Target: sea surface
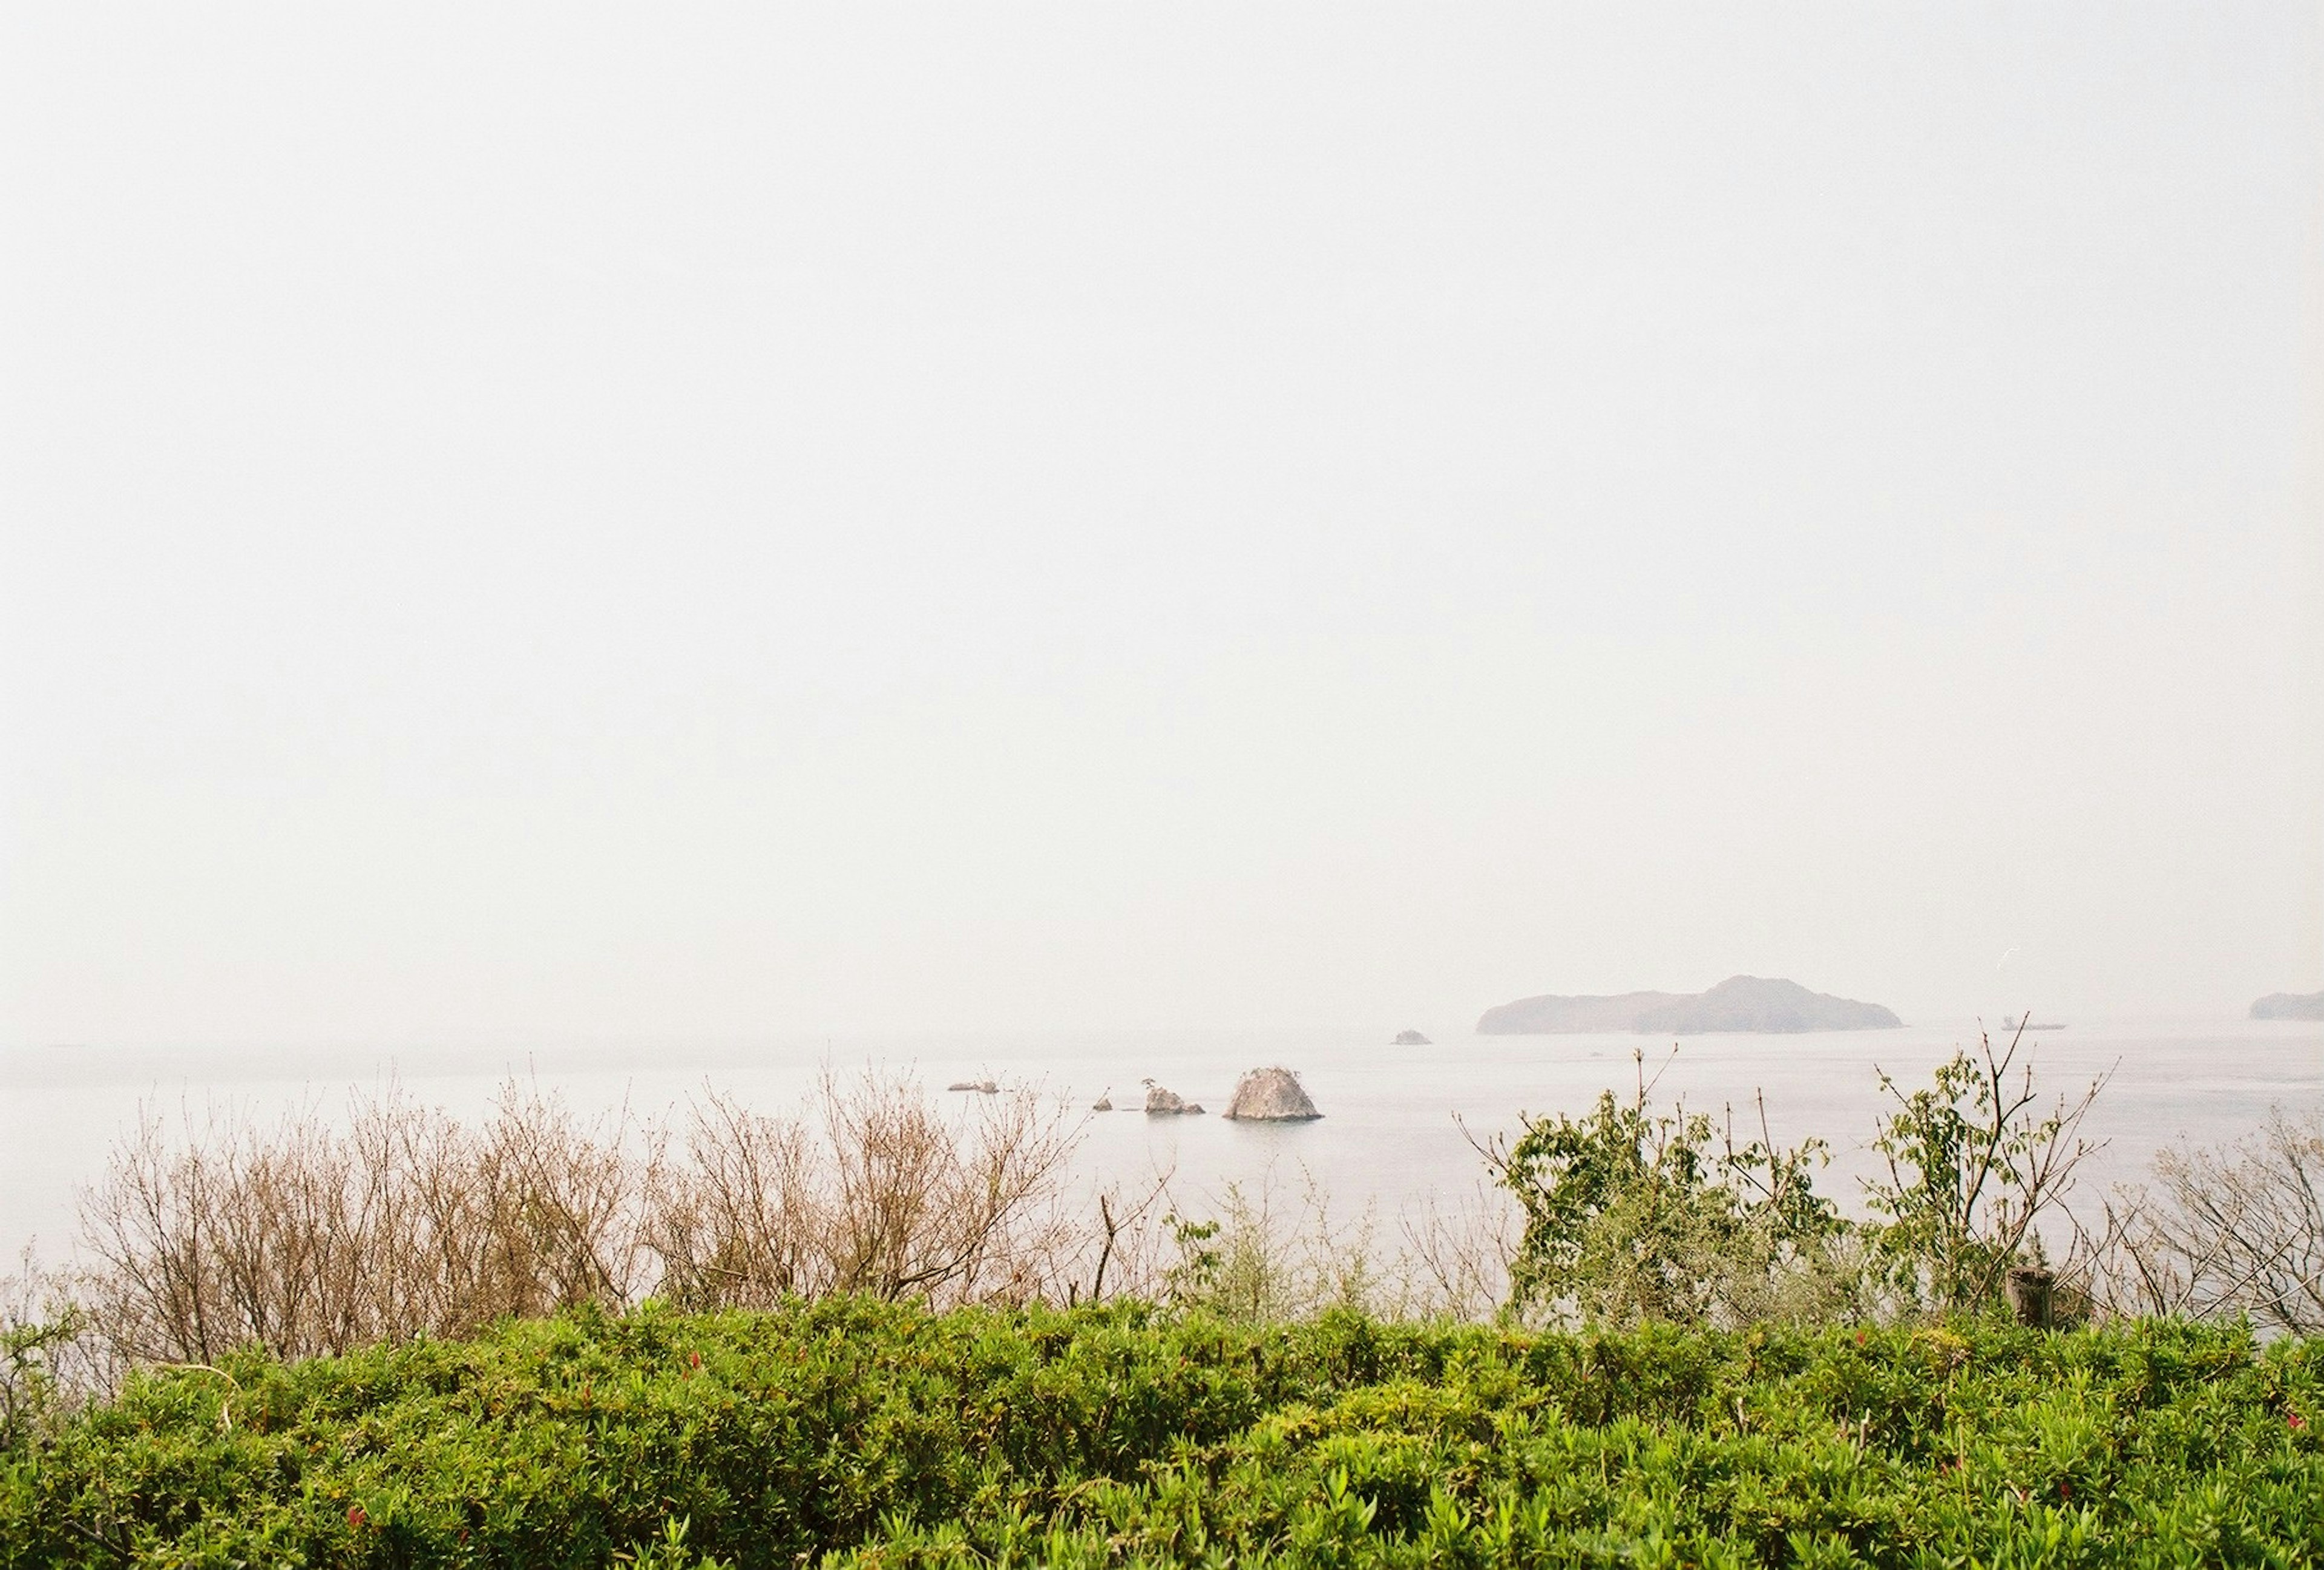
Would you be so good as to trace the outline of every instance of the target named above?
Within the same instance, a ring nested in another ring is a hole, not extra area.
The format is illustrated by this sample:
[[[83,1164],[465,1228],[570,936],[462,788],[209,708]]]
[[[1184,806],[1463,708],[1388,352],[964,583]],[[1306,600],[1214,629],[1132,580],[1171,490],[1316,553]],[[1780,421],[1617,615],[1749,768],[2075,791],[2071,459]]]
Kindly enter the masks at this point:
[[[111,1146],[149,1114],[176,1131],[221,1117],[269,1121],[297,1106],[341,1116],[352,1097],[395,1085],[409,1098],[466,1117],[483,1115],[512,1076],[564,1097],[577,1112],[682,1120],[687,1101],[715,1088],[769,1111],[802,1108],[823,1071],[906,1073],[940,1097],[950,1081],[989,1078],[1038,1087],[1080,1118],[1076,1183],[1136,1188],[1166,1179],[1180,1214],[1204,1214],[1231,1182],[1296,1205],[1312,1190],[1342,1220],[1370,1209],[1382,1224],[1473,1199],[1486,1170],[1473,1143],[1515,1130],[1522,1114],[1584,1112],[1603,1089],[1628,1095],[1645,1075],[1659,1100],[1734,1117],[1739,1135],[1757,1132],[1761,1113],[1777,1141],[1825,1140],[1833,1158],[1819,1186],[1854,1212],[1858,1180],[1878,1165],[1866,1143],[1885,1104],[1881,1071],[1909,1091],[1957,1047],[1976,1047],[1979,1025],[1965,1020],[1880,1031],[1794,1035],[1479,1037],[1461,1029],[1430,1030],[1431,1046],[1393,1047],[1389,1029],[789,1039],[756,1043],[679,1042],[406,1049],[36,1048],[0,1052],[0,1245],[60,1265],[74,1252],[76,1192],[100,1176]],[[2216,1146],[2248,1136],[2275,1106],[2301,1115],[2324,1109],[2324,1024],[2230,1020],[2071,1020],[2066,1029],[2028,1033],[2018,1050],[2045,1103],[2106,1077],[2084,1133],[2105,1145],[2085,1168],[2084,1195],[2144,1176],[2155,1150],[2181,1141]],[[1219,1116],[1240,1072],[1277,1063],[1294,1069],[1324,1116],[1301,1125],[1243,1124]],[[1151,1119],[1136,1110],[1148,1078],[1208,1107],[1209,1116]],[[1086,1111],[1106,1091],[1120,1112]]]

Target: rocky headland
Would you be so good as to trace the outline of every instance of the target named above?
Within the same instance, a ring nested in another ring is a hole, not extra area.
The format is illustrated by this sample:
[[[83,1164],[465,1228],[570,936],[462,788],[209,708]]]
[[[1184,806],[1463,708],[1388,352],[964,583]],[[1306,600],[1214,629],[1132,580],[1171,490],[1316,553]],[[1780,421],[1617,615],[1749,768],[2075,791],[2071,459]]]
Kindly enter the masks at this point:
[[[2283,993],[2270,994],[2256,1001],[2250,1006],[2249,1017],[2257,1020],[2324,1020],[2324,991],[2305,994]]]
[[[1902,1021],[1893,1011],[1880,1005],[1813,993],[1792,981],[1738,975],[1695,995],[1643,992],[1605,996],[1545,995],[1521,999],[1487,1011],[1477,1025],[1479,1034],[1536,1034],[1616,1032],[1679,1035],[1726,1032],[1791,1033],[1900,1028]]]

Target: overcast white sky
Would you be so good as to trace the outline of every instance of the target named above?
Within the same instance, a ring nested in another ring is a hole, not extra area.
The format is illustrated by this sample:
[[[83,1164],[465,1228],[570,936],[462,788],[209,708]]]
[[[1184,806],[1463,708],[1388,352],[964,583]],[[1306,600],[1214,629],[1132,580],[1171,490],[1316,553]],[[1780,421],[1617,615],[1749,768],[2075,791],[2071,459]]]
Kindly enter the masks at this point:
[[[1987,1011],[2237,1012],[2259,992],[2324,985],[2324,208],[2315,5],[1586,7],[106,7],[9,6],[0,59],[0,1041],[381,1041],[878,1029],[1463,1020],[1517,993],[1699,987],[1741,970],[1891,1003],[1911,1020]]]

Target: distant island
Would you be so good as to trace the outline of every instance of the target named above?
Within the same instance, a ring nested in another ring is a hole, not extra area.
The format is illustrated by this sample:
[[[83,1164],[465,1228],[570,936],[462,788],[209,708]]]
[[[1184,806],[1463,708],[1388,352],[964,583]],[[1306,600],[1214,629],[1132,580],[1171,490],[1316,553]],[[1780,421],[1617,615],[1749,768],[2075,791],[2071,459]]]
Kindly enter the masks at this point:
[[[1390,1045],[1402,1046],[1424,1046],[1431,1044],[1428,1038],[1416,1030],[1407,1029],[1398,1031]]]
[[[1487,1011],[1476,1027],[1479,1034],[1538,1034],[1627,1031],[1678,1035],[1724,1032],[1787,1033],[1900,1028],[1902,1020],[1886,1007],[1811,992],[1792,981],[1738,975],[1696,995],[1644,992],[1609,996],[1541,996],[1521,999]]]
[[[2324,1020],[2324,990],[2309,994],[2282,993],[2270,994],[2255,1002],[2249,1010],[2249,1017],[2257,1020]]]

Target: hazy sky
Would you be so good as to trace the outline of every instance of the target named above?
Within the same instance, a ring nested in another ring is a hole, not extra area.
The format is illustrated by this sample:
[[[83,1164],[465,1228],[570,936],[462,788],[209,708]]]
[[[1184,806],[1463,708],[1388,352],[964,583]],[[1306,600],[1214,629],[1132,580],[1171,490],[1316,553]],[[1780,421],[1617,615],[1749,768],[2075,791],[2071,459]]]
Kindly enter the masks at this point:
[[[8,7],[0,58],[0,1041],[383,1041],[950,1027],[1458,1022],[1521,993],[1699,987],[1744,970],[1938,1015],[2222,1011],[2324,980],[2324,77],[2314,5],[1971,6],[1515,7]]]

